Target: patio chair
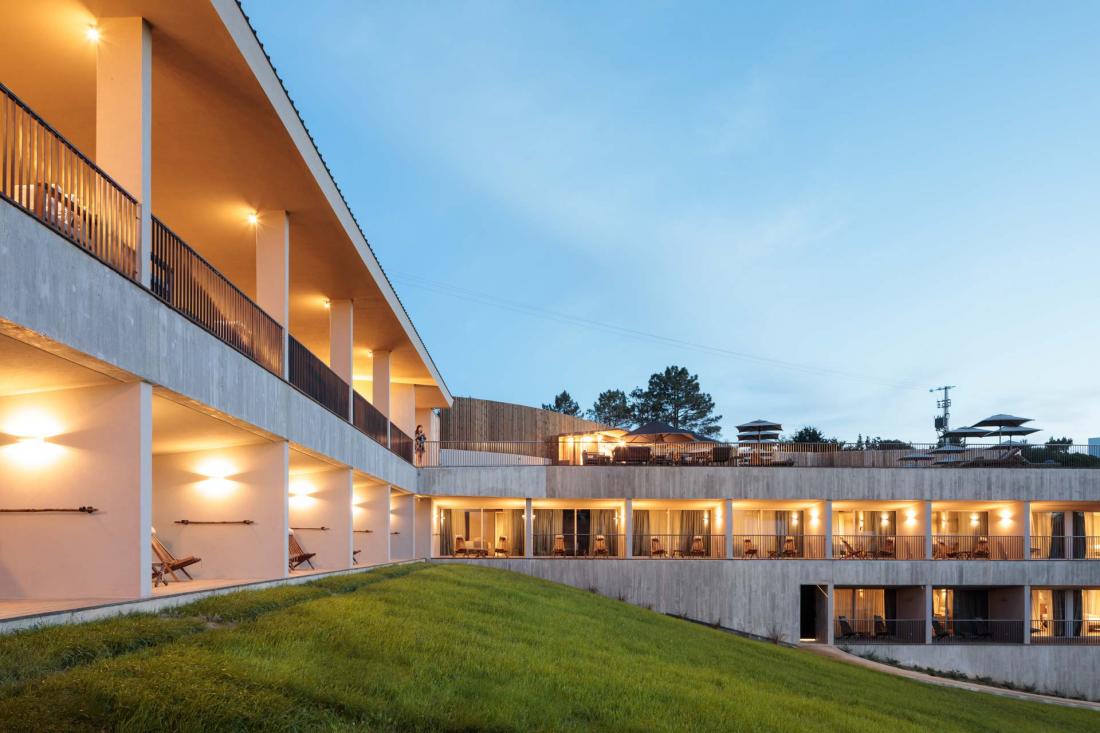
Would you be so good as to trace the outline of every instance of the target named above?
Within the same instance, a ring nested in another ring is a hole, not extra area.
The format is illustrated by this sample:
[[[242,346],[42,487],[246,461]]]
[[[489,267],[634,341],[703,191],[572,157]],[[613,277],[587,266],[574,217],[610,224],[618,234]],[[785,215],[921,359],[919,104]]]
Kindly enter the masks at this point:
[[[888,625],[881,615],[874,615],[874,626],[873,635],[875,639],[891,636]]]
[[[798,557],[798,553],[794,539],[792,536],[786,536],[784,540],[783,548],[781,556],[785,558],[789,558]]]
[[[565,557],[565,552],[564,535],[560,534],[556,534],[553,541],[552,554],[554,556],[558,556]]]
[[[352,555],[352,562],[354,566],[359,564],[358,560],[358,556],[362,551],[357,549],[358,550],[353,550]]]
[[[609,551],[605,535],[600,534],[595,537],[594,555],[598,557],[609,557]]]
[[[861,548],[857,549],[845,538],[841,538],[841,543],[843,544],[842,559],[862,559],[866,557],[866,552]]]
[[[758,557],[758,550],[752,539],[746,538],[743,541],[743,556],[746,558],[754,558]]]
[[[836,640],[849,640],[859,638],[859,634],[854,630],[846,616],[840,615],[837,620],[840,632],[839,636],[836,637]]]
[[[951,636],[950,632],[941,620],[932,618],[933,641],[942,640]]]
[[[301,564],[308,564],[311,569],[315,568],[313,567],[311,560],[317,553],[305,552],[293,533],[289,533],[289,547],[288,564],[291,571],[298,569]]]
[[[193,556],[189,556],[181,558],[175,558],[159,540],[154,532],[151,539],[153,553],[156,559],[152,565],[152,576],[154,587],[162,583],[166,585],[169,581],[165,578],[165,574],[171,575],[172,579],[179,582],[176,571],[182,572],[189,580],[193,579],[185,568],[201,561],[201,559]]]
[[[668,552],[662,545],[661,540],[655,536],[651,538],[651,542],[650,557],[668,557]]]
[[[702,536],[697,535],[692,537],[691,545],[689,552],[689,556],[694,557],[705,557],[706,553]]]
[[[453,557],[461,557],[459,556],[468,557],[469,555],[469,551],[466,545],[465,537],[461,536],[456,536],[453,552]]]
[[[973,622],[972,631],[973,638],[976,640],[993,640],[993,633],[991,625],[988,620],[979,617]]]
[[[506,536],[500,536],[497,545],[494,551],[494,557],[500,556],[509,557],[510,555],[510,544]]]
[[[875,554],[876,557],[882,559],[892,559],[896,557],[896,544],[894,538],[886,538],[883,542],[879,550]]]
[[[990,542],[988,538],[983,536],[978,539],[973,555],[974,559],[991,559]]]

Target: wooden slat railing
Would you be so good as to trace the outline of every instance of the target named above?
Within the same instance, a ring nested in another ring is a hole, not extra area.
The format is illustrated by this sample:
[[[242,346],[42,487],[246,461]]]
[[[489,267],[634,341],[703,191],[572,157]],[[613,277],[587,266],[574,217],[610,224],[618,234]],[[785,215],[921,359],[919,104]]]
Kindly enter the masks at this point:
[[[397,455],[410,463],[414,463],[414,450],[413,439],[402,431],[394,424],[391,422],[389,427],[390,431],[390,450]]]
[[[384,447],[388,447],[388,430],[389,422],[385,415],[357,392],[352,392],[353,407],[352,423],[355,427]]]
[[[292,336],[288,336],[288,379],[291,384],[323,406],[346,420],[349,420],[349,386],[326,364]]]
[[[113,269],[132,280],[139,280],[140,206],[137,201],[4,86],[0,83],[0,197],[19,207]]]
[[[283,374],[283,328],[163,223],[153,218],[151,256],[152,264],[150,290],[165,303],[219,339],[278,376]]]

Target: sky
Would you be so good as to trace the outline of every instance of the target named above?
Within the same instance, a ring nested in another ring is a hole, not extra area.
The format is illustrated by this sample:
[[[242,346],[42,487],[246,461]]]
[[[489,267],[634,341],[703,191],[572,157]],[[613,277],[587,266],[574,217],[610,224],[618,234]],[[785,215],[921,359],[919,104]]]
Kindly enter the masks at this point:
[[[409,2],[245,0],[244,7],[452,393],[537,406],[565,388],[586,408],[605,388],[633,389],[670,364],[686,366],[713,397],[727,438],[736,424],[760,417],[781,422],[788,433],[808,424],[842,440],[871,435],[930,442],[938,385],[953,384],[952,425],[964,425],[1001,411],[1035,418],[1036,438],[1100,436],[1100,81],[1100,3],[962,3],[498,2]]]

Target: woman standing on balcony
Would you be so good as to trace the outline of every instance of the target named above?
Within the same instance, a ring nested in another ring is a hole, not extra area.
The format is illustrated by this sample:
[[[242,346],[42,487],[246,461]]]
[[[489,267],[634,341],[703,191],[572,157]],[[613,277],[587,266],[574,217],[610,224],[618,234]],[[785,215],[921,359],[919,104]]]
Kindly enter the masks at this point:
[[[416,457],[416,465],[423,465],[423,461],[426,444],[426,435],[423,429],[422,425],[417,425],[414,436],[414,442]]]

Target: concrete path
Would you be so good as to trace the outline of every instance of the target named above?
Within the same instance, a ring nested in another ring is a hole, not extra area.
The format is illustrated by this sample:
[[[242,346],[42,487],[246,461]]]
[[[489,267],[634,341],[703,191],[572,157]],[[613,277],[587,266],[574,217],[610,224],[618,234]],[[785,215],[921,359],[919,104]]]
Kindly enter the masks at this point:
[[[801,644],[797,647],[829,658],[881,672],[913,680],[935,685],[991,694],[1013,699],[1051,704],[1100,712],[1100,703],[1021,691],[931,675],[886,664],[854,655],[835,647],[815,644]]]

